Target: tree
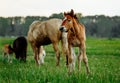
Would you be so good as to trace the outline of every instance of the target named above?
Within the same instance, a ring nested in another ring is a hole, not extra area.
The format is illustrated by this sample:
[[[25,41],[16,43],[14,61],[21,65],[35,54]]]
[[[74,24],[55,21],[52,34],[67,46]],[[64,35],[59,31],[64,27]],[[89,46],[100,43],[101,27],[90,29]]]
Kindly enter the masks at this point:
[[[0,17],[0,36],[5,36],[6,31],[9,25],[8,24],[8,20],[6,18]]]

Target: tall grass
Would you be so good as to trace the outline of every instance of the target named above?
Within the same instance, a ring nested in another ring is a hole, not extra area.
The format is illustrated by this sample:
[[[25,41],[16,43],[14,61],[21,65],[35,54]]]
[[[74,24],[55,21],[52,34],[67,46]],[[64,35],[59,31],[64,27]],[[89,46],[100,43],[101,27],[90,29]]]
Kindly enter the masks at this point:
[[[80,72],[77,68],[77,61],[75,70],[72,74],[68,74],[67,71],[67,69],[65,63],[65,58],[62,54],[61,56],[60,65],[59,67],[54,66],[56,65],[55,55],[52,45],[45,46],[45,49],[47,53],[47,56],[45,57],[45,61],[44,65],[38,66],[35,63],[32,50],[29,44],[28,49],[28,51],[27,62],[25,63],[20,62],[13,58],[13,63],[11,64],[6,61],[3,61],[2,55],[2,51],[0,51],[0,83],[120,83],[120,43],[120,39],[114,39],[110,40],[106,39],[88,38],[86,42],[87,48],[87,55],[89,60],[89,64],[91,72],[90,76],[86,74],[86,72],[84,64],[82,63]],[[0,41],[0,49],[2,49],[2,46],[6,43],[10,43],[11,45],[14,39],[7,39],[1,38]],[[75,48],[76,53],[78,52],[77,48]]]

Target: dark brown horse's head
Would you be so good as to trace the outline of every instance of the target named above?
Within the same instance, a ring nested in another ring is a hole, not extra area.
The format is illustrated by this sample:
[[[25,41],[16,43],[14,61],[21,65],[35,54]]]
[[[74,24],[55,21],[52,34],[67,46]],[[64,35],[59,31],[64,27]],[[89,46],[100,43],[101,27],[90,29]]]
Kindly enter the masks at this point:
[[[74,31],[73,27],[74,29],[74,20],[77,20],[76,14],[74,14],[74,12],[71,8],[71,11],[66,13],[65,11],[64,14],[64,18],[61,25],[60,30],[60,31],[64,32],[68,32],[69,30]]]

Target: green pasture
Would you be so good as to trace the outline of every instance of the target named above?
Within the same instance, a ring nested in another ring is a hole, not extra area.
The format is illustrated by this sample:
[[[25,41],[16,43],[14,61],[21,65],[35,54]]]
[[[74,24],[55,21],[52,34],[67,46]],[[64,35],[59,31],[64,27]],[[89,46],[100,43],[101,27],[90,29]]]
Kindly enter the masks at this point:
[[[80,72],[77,68],[77,60],[76,63],[76,67],[74,72],[70,74],[68,74],[67,69],[65,63],[65,57],[61,52],[60,66],[58,67],[54,66],[56,65],[56,60],[54,51],[52,47],[52,45],[49,45],[45,46],[45,51],[46,49],[47,54],[45,58],[45,62],[44,65],[38,66],[35,63],[32,50],[29,44],[28,45],[27,58],[27,62],[25,63],[18,61],[13,57],[13,63],[8,63],[7,60],[3,60],[3,54],[2,48],[4,44],[12,44],[14,39],[15,38],[0,38],[0,83],[120,83],[120,39],[110,39],[104,38],[100,39],[96,38],[87,38],[86,44],[87,50],[87,54],[89,62],[89,66],[91,71],[90,75],[87,75],[86,72],[84,63],[82,63],[81,67],[82,67]],[[74,52],[79,53],[76,51],[78,51],[76,47]]]

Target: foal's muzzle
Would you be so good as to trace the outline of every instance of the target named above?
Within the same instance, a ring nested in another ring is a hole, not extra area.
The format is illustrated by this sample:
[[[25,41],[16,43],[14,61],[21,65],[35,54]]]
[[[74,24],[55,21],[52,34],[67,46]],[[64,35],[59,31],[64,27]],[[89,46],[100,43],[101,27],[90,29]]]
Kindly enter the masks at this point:
[[[63,31],[64,27],[60,27],[60,29],[58,30]]]
[[[68,32],[68,30],[63,26],[62,26],[58,29],[62,32]]]

